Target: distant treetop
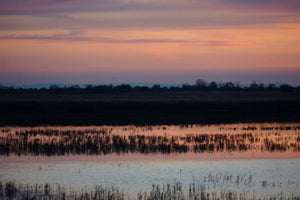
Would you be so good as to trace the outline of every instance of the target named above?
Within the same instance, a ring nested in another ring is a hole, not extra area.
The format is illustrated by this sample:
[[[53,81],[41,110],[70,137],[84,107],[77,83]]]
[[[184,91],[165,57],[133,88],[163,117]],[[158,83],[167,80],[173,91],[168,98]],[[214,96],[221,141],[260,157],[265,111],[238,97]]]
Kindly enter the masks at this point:
[[[272,83],[266,84],[262,83],[258,83],[254,81],[248,86],[241,86],[239,82],[232,82],[218,83],[214,81],[210,82],[209,83],[202,79],[197,79],[194,85],[189,84],[185,83],[179,86],[163,87],[157,83],[151,87],[147,86],[132,86],[128,84],[122,84],[114,86],[111,84],[105,85],[94,85],[88,84],[84,87],[80,87],[79,85],[61,86],[54,84],[47,88],[42,88],[38,89],[36,88],[27,88],[7,86],[0,85],[0,93],[8,93],[25,92],[48,93],[113,93],[136,92],[171,92],[200,91],[263,91],[278,91],[285,92],[300,91],[300,86],[292,86],[288,84],[276,84]]]

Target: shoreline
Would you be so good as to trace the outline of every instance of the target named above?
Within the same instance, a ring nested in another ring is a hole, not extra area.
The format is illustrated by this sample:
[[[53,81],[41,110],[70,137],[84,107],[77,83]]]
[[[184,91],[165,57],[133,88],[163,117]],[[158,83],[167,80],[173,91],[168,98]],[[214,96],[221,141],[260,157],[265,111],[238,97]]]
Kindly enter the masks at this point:
[[[175,154],[175,153],[167,155],[163,154],[150,154],[128,153],[120,154],[114,153],[107,155],[88,155],[84,154],[76,155],[52,156],[41,156],[23,155],[19,156],[15,155],[4,156],[0,156],[0,162],[17,163],[37,163],[41,162],[52,163],[61,163],[84,162],[111,163],[141,162],[145,163],[150,162],[197,162],[201,161],[205,162],[210,161],[214,162],[228,160],[228,161],[233,160],[287,160],[300,159],[300,152],[261,152],[249,151],[247,152],[224,152],[202,153],[187,153]]]

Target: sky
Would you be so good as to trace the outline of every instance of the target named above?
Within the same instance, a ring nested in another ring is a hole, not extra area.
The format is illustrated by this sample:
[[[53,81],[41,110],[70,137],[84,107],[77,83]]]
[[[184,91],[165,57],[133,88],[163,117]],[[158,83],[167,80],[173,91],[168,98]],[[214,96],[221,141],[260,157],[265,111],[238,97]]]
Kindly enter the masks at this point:
[[[1,0],[0,5],[0,84],[22,85],[44,83],[81,84],[86,83],[94,84],[132,82],[157,83],[192,83],[199,78],[209,81],[238,81],[242,83],[249,83],[253,81],[268,83],[286,83],[300,85],[300,0],[294,0]]]

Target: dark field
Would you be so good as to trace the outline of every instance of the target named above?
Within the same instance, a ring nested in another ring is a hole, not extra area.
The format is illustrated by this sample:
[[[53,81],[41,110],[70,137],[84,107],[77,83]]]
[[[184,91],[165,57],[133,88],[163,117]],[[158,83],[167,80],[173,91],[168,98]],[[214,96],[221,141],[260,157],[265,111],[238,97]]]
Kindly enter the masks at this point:
[[[121,125],[132,124],[136,125],[155,124],[186,124],[197,123],[204,124],[246,122],[300,122],[300,91],[295,91],[289,92],[273,91],[194,91],[192,92],[152,92],[100,94],[72,94],[30,93],[1,94],[0,103],[0,126],[27,126],[50,125]]]

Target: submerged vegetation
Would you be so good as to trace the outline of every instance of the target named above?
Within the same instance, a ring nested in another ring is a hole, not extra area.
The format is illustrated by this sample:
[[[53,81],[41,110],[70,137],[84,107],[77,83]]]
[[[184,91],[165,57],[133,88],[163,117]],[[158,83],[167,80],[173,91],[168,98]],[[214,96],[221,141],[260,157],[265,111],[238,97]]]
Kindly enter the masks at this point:
[[[19,155],[44,155],[48,156],[57,155],[71,155],[79,154],[96,155],[116,153],[139,153],[143,154],[158,153],[166,154],[175,153],[185,153],[189,152],[198,153],[209,152],[207,153],[220,152],[244,152],[249,151],[272,152],[300,152],[300,126],[296,125],[290,125],[288,126],[273,126],[259,127],[254,126],[223,128],[219,126],[220,130],[217,133],[208,131],[199,133],[196,131],[189,133],[172,133],[172,130],[167,130],[169,126],[153,126],[124,128],[116,132],[114,127],[105,127],[77,129],[43,128],[26,128],[15,130],[7,128],[1,129],[0,140],[0,151],[1,155],[8,155],[12,154]]]

